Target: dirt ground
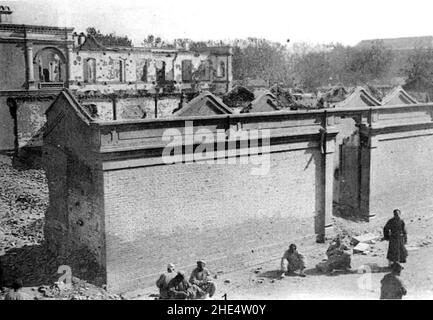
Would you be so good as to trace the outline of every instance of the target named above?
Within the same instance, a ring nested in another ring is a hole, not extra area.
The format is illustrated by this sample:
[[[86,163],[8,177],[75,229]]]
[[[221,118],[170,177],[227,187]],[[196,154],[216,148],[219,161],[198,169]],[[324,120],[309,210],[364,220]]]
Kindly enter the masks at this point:
[[[10,275],[23,278],[25,285],[24,292],[34,299],[67,299],[84,300],[125,299],[154,300],[158,292],[156,286],[119,296],[74,277],[72,285],[67,288],[54,282],[60,277],[56,270],[60,262],[58,258],[50,256],[45,249],[43,235],[44,213],[48,204],[48,190],[44,173],[39,170],[17,170],[12,168],[7,158],[0,158],[0,262]],[[369,253],[352,255],[352,272],[336,272],[329,274],[318,273],[314,268],[324,257],[330,238],[329,236],[325,244],[317,244],[312,239],[297,243],[298,249],[305,255],[307,266],[307,277],[287,276],[281,279],[280,264],[280,256],[253,267],[232,272],[212,270],[212,265],[207,266],[216,277],[217,293],[214,299],[224,299],[225,293],[228,300],[251,299],[378,299],[380,292],[380,281],[387,272],[386,252],[388,242],[379,240],[370,246]],[[407,288],[408,293],[405,299],[433,299],[433,213],[426,208],[423,212],[417,212],[409,216],[402,212],[408,231],[408,246],[409,256],[401,277]],[[354,222],[334,217],[334,232],[349,237],[369,232],[381,237],[384,220],[374,220],[369,223]],[[8,289],[4,287],[0,294],[0,300]],[[281,248],[282,255],[287,248]]]
[[[316,271],[314,266],[324,258],[324,254],[329,244],[329,240],[324,244],[318,244],[311,240],[303,243],[298,243],[298,249],[306,256],[307,269],[305,278],[297,276],[287,276],[281,279],[281,274],[279,270],[280,258],[257,265],[253,268],[225,274],[219,274],[215,281],[217,285],[217,293],[215,299],[222,300],[225,293],[228,300],[251,299],[264,300],[268,299],[277,300],[283,300],[287,299],[296,300],[306,299],[321,300],[326,299],[345,300],[379,299],[380,293],[380,280],[388,273],[386,256],[388,241],[379,241],[371,245],[368,254],[353,254],[352,259],[352,271],[348,272],[336,271],[330,274],[323,274]],[[409,239],[407,247],[409,252],[408,262],[404,266],[401,277],[409,293],[403,299],[433,299],[433,249],[432,242],[433,218],[426,218],[423,214],[407,220]],[[132,299],[142,300],[153,299],[157,292],[157,288],[148,288],[139,292]],[[357,223],[347,223],[353,227],[357,228],[359,233],[365,233],[361,230],[367,230],[376,234],[380,234],[380,227],[376,228],[359,223],[363,226],[353,226]],[[285,251],[283,247],[281,254]]]

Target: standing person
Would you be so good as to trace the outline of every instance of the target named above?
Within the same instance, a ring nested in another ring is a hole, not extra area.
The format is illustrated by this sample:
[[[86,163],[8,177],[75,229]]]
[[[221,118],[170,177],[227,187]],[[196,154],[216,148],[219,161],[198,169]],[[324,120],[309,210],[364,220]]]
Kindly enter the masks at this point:
[[[190,283],[197,286],[202,290],[204,295],[208,293],[210,298],[215,294],[216,290],[216,288],[215,283],[210,280],[210,274],[209,270],[205,267],[206,263],[204,261],[200,260],[201,261],[197,261],[197,266],[192,272],[190,278]]]
[[[167,265],[167,271],[160,276],[156,283],[156,285],[159,289],[160,295],[160,299],[169,299],[168,285],[171,280],[175,277],[175,265],[171,263]]]
[[[393,211],[394,217],[389,220],[386,224],[383,230],[384,234],[384,239],[389,241],[389,245],[387,254],[387,258],[390,266],[394,263],[405,263],[408,255],[405,245],[407,242],[407,234],[404,221],[400,218],[401,212],[398,208]]]
[[[399,277],[403,268],[399,263],[394,263],[391,268],[392,268],[391,273],[385,275],[381,282],[381,292],[380,299],[403,299],[401,298],[408,293],[403,283]]]
[[[12,290],[9,291],[5,296],[4,300],[30,300],[30,297],[28,296],[24,293],[21,290],[23,286],[23,283],[21,279],[16,279],[13,284],[12,286]]]
[[[304,271],[305,267],[305,264],[303,255],[297,251],[297,247],[296,244],[290,244],[289,249],[285,251],[285,252],[281,260],[281,269],[283,272],[282,276],[284,276],[284,272],[293,273],[298,270],[299,270],[299,276],[304,277],[305,277]]]

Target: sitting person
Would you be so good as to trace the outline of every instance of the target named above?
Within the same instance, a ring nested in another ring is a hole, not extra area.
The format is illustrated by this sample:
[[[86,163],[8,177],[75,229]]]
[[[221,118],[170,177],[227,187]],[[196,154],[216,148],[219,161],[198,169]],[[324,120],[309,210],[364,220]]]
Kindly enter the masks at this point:
[[[319,263],[316,267],[319,271],[326,272],[331,272],[336,269],[341,270],[351,270],[351,256],[352,252],[350,248],[342,242],[339,236],[337,236],[327,249],[326,253],[327,257],[327,261]]]
[[[156,283],[156,285],[159,289],[160,297],[160,299],[169,299],[168,285],[171,280],[175,277],[175,268],[174,264],[170,263],[167,267],[167,272],[163,273],[159,278]]]
[[[198,292],[199,297],[204,297],[207,293],[210,298],[215,294],[216,288],[215,284],[210,279],[210,273],[205,266],[206,265],[204,261],[197,261],[197,266],[192,272],[189,280],[191,284],[195,285],[201,289]]]
[[[381,282],[381,292],[380,299],[402,299],[403,296],[407,294],[406,288],[400,278],[401,270],[404,268],[400,264],[396,262],[391,266],[392,270],[391,273],[385,275]]]
[[[305,267],[305,264],[303,255],[297,251],[297,248],[295,244],[290,244],[289,249],[285,251],[285,252],[281,260],[281,269],[283,272],[282,277],[284,276],[285,272],[291,273],[295,273],[295,271],[299,270],[299,276],[304,277],[305,277],[304,271]]]
[[[195,299],[197,296],[197,291],[200,290],[197,286],[190,284],[185,278],[185,272],[179,271],[175,277],[168,283],[168,293],[169,299]]]

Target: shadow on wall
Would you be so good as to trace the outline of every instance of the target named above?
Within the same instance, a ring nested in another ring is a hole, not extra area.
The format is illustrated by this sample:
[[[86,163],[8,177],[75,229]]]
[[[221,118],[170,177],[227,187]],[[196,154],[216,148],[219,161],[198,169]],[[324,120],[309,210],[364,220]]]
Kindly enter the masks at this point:
[[[42,147],[31,147],[25,146],[18,149],[19,150],[13,154],[12,164],[14,168],[19,170],[38,169],[42,169]]]

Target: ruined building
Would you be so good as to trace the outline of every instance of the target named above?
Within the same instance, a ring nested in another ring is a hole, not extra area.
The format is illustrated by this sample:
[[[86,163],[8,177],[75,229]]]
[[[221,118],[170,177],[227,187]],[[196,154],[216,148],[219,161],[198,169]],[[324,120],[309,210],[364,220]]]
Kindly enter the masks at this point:
[[[216,94],[223,94],[231,89],[232,79],[231,47],[210,47],[192,51],[184,48],[168,49],[161,48],[109,47],[100,44],[93,37],[75,33],[72,28],[13,24],[13,11],[8,7],[0,6],[0,97],[0,152],[15,151],[32,147],[41,147],[40,135],[45,119],[44,112],[63,88],[68,88],[79,98],[82,103],[94,109],[94,115],[102,119],[121,119],[149,117],[160,117],[170,116],[179,103],[179,95],[180,91],[208,90]],[[154,94],[158,94],[158,111],[154,112]],[[117,109],[113,112],[113,98]]]

